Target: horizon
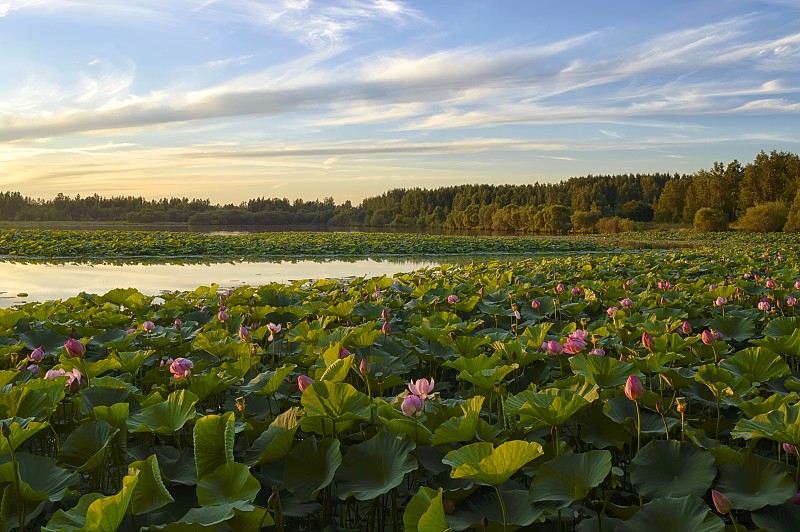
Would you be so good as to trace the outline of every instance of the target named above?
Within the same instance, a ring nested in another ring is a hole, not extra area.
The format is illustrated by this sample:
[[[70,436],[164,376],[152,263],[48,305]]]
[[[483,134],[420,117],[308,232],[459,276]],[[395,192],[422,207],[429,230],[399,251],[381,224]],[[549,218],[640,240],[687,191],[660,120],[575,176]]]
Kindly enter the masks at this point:
[[[107,6],[79,0],[0,0],[0,159],[3,163],[0,188],[42,200],[64,195],[136,196],[147,199],[186,198],[236,205],[257,197],[360,202],[394,189],[427,189],[472,184],[511,185],[560,182],[589,175],[693,173],[718,161],[748,163],[761,151],[797,151],[800,105],[800,4],[789,0],[672,2],[665,6],[626,1],[608,7],[587,0],[549,5],[519,2],[453,4],[387,0],[277,1],[272,2],[119,0]]]

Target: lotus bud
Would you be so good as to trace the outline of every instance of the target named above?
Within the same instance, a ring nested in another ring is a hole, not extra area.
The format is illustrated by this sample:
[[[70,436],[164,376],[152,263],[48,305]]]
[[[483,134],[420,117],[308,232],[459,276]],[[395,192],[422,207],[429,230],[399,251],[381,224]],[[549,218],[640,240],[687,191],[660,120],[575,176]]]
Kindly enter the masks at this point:
[[[773,279],[768,279],[766,282],[766,287],[770,289],[772,289],[776,288],[777,284],[776,283]]]
[[[688,335],[692,333],[692,328],[689,322],[688,321],[684,321],[681,327],[681,332],[682,330],[683,334]]]
[[[408,394],[401,403],[401,410],[404,415],[408,417],[419,416],[424,409],[424,401],[418,396],[414,394]]]
[[[45,352],[43,346],[39,346],[31,352],[28,356],[28,360],[36,364],[40,363],[45,357]]]
[[[183,324],[182,320],[179,318],[175,318],[174,322],[174,326],[176,330],[180,330],[182,328]]]
[[[480,297],[483,297],[485,290],[483,286],[481,286],[478,292]]]
[[[601,348],[593,348],[589,353],[589,355],[599,356],[603,356],[605,355],[605,351]]]
[[[279,500],[279,494],[277,488],[273,485],[273,490],[269,498],[268,499],[268,506],[271,508],[275,508],[280,501]]]
[[[717,510],[720,514],[725,515],[729,513],[732,509],[732,503],[725,495],[718,491],[714,489],[711,490],[712,500],[714,505]]]
[[[230,315],[225,311],[227,310],[219,310],[217,316],[218,320],[223,323],[227,321],[230,317]]]
[[[137,330],[134,328],[129,328],[131,329],[127,329],[125,333],[126,335],[130,335],[136,333]]]
[[[633,280],[629,279],[625,281],[624,285],[626,288],[630,288],[634,283]]]
[[[558,283],[554,288],[553,290],[556,295],[560,294],[564,291],[565,287],[563,283]]]
[[[513,311],[513,315],[516,320],[519,320],[521,317],[521,315],[519,311],[515,309]]]
[[[578,287],[575,287],[571,289],[571,294],[574,296],[578,296],[582,294],[583,292],[583,290],[582,289]]]
[[[452,294],[447,297],[447,302],[452,305],[456,304],[460,299],[456,294]]]
[[[640,380],[634,375],[628,376],[628,378],[626,383],[624,387],[624,393],[629,399],[633,401],[637,401],[642,395],[644,391],[644,388]]]
[[[249,329],[242,325],[240,325],[238,332],[238,336],[242,341],[246,341],[250,338],[251,334]]]
[[[303,392],[315,381],[309,377],[305,375],[300,375],[297,380],[299,391]]]
[[[611,307],[607,309],[607,313],[608,317],[613,319],[614,318],[614,314],[620,309],[617,307]]]
[[[78,340],[73,338],[69,338],[65,344],[65,348],[69,356],[76,358],[83,358],[86,352],[86,348],[84,344]]]
[[[620,303],[622,307],[627,309],[632,307],[633,306],[633,302],[630,298],[626,298],[620,301]]]
[[[723,341],[724,339],[724,334],[718,331],[713,331],[713,337],[715,341]]]
[[[800,280],[794,282],[794,288],[800,290]]]
[[[172,374],[174,379],[183,379],[188,378],[191,374],[191,370],[194,366],[193,362],[185,358],[179,357],[174,360],[171,364],[169,369]]]
[[[360,361],[359,368],[360,372],[364,375],[368,375],[370,373],[371,369],[370,365],[366,359],[367,358],[362,358],[361,363]]]
[[[710,284],[708,288],[709,292],[716,290],[718,287],[718,285],[714,284]]]
[[[551,354],[555,355],[559,354],[563,351],[563,347],[559,341],[555,340],[551,340],[543,342],[540,349]]]
[[[792,307],[796,305],[797,304],[797,300],[795,297],[791,296],[788,296],[786,300],[786,305],[790,307]]]
[[[141,327],[144,332],[148,333],[152,332],[155,328],[155,324],[151,321],[148,320],[143,323]]]
[[[790,498],[788,502],[789,502],[795,505],[800,505],[800,492],[798,492]]]
[[[539,308],[541,305],[541,303],[536,299],[535,299],[531,301],[531,308],[535,310]]]
[[[705,345],[711,345],[713,344],[715,340],[714,335],[711,331],[706,329],[701,333],[701,337],[702,341]]]
[[[763,300],[758,303],[758,309],[762,311],[766,312],[770,310],[771,306],[769,302],[765,300]]]
[[[723,297],[719,296],[715,301],[715,306],[721,307],[727,304],[727,299]]]
[[[386,308],[384,307],[381,314],[384,321],[388,321],[390,316],[388,308]]]
[[[27,367],[28,371],[34,375],[38,377],[39,373],[39,366],[35,364],[32,364]]]
[[[795,455],[797,454],[797,449],[795,445],[788,443],[783,443],[782,446],[783,450],[788,454]]]
[[[747,280],[748,280],[753,276],[749,273],[745,273],[744,275],[743,273],[743,278]]]
[[[644,347],[648,350],[652,350],[655,345],[655,343],[653,337],[646,331],[642,333],[642,336],[641,340]]]
[[[391,326],[389,322],[385,320],[381,328],[381,332],[385,335],[388,335],[391,331]]]

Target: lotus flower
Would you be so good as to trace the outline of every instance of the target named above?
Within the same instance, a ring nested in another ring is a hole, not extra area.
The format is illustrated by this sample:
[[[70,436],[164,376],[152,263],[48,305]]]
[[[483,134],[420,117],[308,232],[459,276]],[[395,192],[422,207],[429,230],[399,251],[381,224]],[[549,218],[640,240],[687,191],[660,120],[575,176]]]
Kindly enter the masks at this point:
[[[765,282],[767,288],[772,289],[776,288],[777,284],[773,279],[769,279]]]
[[[789,502],[795,505],[800,505],[800,492],[798,492],[790,498],[788,502]]]
[[[718,285],[714,284],[710,284],[708,290],[709,288],[709,292],[716,290],[718,287]]]
[[[712,500],[714,505],[717,510],[720,514],[725,515],[731,511],[732,507],[732,503],[725,495],[718,491],[714,489],[711,490]]]
[[[39,346],[31,352],[28,356],[28,360],[36,364],[40,363],[45,357],[45,351],[43,346]]]
[[[424,411],[424,401],[418,396],[414,394],[410,394],[405,397],[401,405],[401,410],[405,416],[409,417],[418,416]]]
[[[626,298],[620,301],[620,303],[623,308],[630,308],[633,306],[633,302],[630,298]]]
[[[57,369],[52,369],[47,371],[44,377],[45,380],[51,380],[63,376],[69,377],[65,384],[65,388],[69,389],[73,393],[79,391],[82,375],[76,367],[69,371],[65,371],[64,369],[59,368]]]
[[[170,356],[166,360],[162,360],[160,363],[160,367],[168,366],[172,364],[173,360]]]
[[[174,322],[174,326],[176,330],[180,330],[182,328],[183,324],[182,320],[179,318],[175,318]]]
[[[271,342],[274,341],[274,335],[280,332],[281,332],[282,329],[280,324],[275,324],[271,322],[267,324],[267,327],[270,332],[270,335],[267,340]]]
[[[559,341],[555,340],[551,340],[549,341],[545,341],[541,346],[541,350],[549,353],[553,355],[559,355],[563,350],[563,346]]]
[[[719,296],[715,301],[715,306],[721,307],[727,304],[727,302],[728,302],[726,298]]]
[[[315,381],[309,377],[305,375],[299,375],[297,381],[298,387],[302,394],[305,390]]]
[[[65,348],[69,356],[76,358],[83,358],[86,352],[86,348],[84,344],[78,340],[73,338],[69,338],[65,344]]]
[[[796,305],[797,304],[797,300],[795,297],[791,296],[788,296],[786,300],[786,305],[790,307],[792,307]]]
[[[713,336],[714,340],[719,341],[725,340],[724,339],[724,334],[718,331],[712,331]]]
[[[564,353],[572,354],[576,354],[585,348],[586,344],[585,340],[575,337],[570,336],[564,344],[562,349]]]
[[[770,310],[771,306],[769,302],[765,300],[759,301],[758,308],[758,309],[765,312]]]
[[[553,290],[555,294],[559,294],[563,292],[565,288],[564,284],[562,283],[558,283],[554,288]]]
[[[389,322],[385,320],[381,328],[381,332],[385,335],[388,335],[391,331],[391,326]]]
[[[574,296],[578,296],[582,294],[583,292],[583,290],[582,289],[578,287],[575,287],[571,289],[571,294]]]
[[[589,353],[589,355],[599,356],[603,356],[605,355],[605,351],[601,348],[593,348]]]
[[[701,338],[703,343],[706,345],[711,345],[715,342],[715,338],[713,333],[709,330],[704,330],[701,334]]]
[[[447,297],[447,302],[452,305],[452,304],[456,304],[460,299],[459,298],[456,294],[452,294]]]
[[[218,320],[221,322],[225,323],[230,317],[226,310],[219,310],[217,316]]]
[[[584,329],[576,329],[576,330],[572,332],[569,336],[571,338],[576,338],[585,341],[588,337],[588,333],[589,332]]]
[[[688,321],[684,321],[681,327],[681,332],[682,330],[683,334],[688,335],[692,333],[692,328],[689,322]]]
[[[800,280],[794,282],[794,288],[800,290]]]
[[[617,307],[611,307],[607,309],[607,311],[608,317],[613,319],[614,317],[615,312],[616,312],[620,309]]]
[[[39,374],[39,366],[36,364],[30,364],[26,369],[31,373],[38,377]]]
[[[633,280],[629,279],[625,281],[624,285],[626,288],[630,288],[634,283]]]
[[[642,335],[641,340],[644,347],[648,350],[652,350],[655,345],[655,343],[653,337],[646,331],[642,333]]]
[[[788,454],[796,455],[797,453],[797,449],[795,445],[788,443],[783,443],[782,446],[783,450]]]
[[[179,379],[188,378],[191,374],[191,369],[194,367],[193,362],[185,358],[179,357],[174,360],[170,366],[169,369],[175,379]]]
[[[626,383],[624,387],[624,393],[629,399],[633,401],[637,401],[642,395],[644,391],[644,387],[638,377],[632,375],[628,377],[628,378]]]
[[[148,333],[152,332],[155,328],[155,324],[151,321],[148,320],[143,323],[141,327],[144,332]]]
[[[371,367],[366,358],[362,358],[362,359],[359,365],[359,370],[363,375],[367,375],[371,372]]]
[[[430,395],[431,395],[434,388],[435,382],[432,377],[429,382],[427,379],[422,378],[415,381],[412,380],[408,385],[410,392],[415,395],[424,400]]]
[[[390,317],[390,316],[388,308],[384,307],[382,310],[381,315],[384,321],[388,321]]]
[[[537,300],[535,299],[531,301],[531,308],[535,310],[539,308],[541,305],[541,303]]]
[[[242,325],[240,325],[238,332],[238,334],[239,338],[243,341],[247,341],[250,337],[251,335],[250,330],[246,327]]]

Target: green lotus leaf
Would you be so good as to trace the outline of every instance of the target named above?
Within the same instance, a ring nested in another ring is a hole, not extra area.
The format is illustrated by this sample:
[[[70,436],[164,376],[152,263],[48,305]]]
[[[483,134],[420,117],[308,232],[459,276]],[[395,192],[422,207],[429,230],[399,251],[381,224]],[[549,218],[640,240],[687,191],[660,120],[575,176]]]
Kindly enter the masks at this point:
[[[65,335],[48,328],[37,328],[21,333],[18,337],[25,342],[26,347],[33,350],[41,345],[45,350],[46,354],[54,354],[62,350],[65,343],[70,336]]]
[[[234,461],[233,450],[235,439],[234,412],[227,412],[223,416],[211,414],[199,418],[194,426],[193,435],[193,446],[198,480],[212,472],[221,465]]]
[[[368,396],[358,391],[350,383],[322,381],[312,383],[302,394],[301,403],[304,409],[306,416],[327,418],[335,422],[351,420],[370,420],[370,409],[371,401]]]
[[[329,305],[321,309],[321,314],[327,316],[334,316],[343,319],[347,318],[351,314],[357,303],[354,299],[349,301],[342,301],[334,305]]]
[[[343,382],[349,373],[353,363],[354,355],[350,354],[344,358],[338,358],[325,368],[319,368],[315,376],[316,380],[333,382],[338,383]]]
[[[162,525],[154,525],[142,530],[172,532],[193,532],[199,530],[220,530],[221,525],[227,525],[224,529],[237,530],[257,530],[260,525],[266,527],[274,525],[274,521],[265,509],[243,501],[237,501],[223,504],[190,509],[180,520]],[[238,518],[251,515],[254,517],[255,525],[251,520],[248,527],[246,523],[237,522]]]
[[[170,394],[165,401],[145,407],[142,411],[130,417],[127,423],[130,432],[150,432],[162,434],[173,434],[182,428],[186,422],[193,419],[196,415],[195,405],[197,401],[197,396],[188,390],[179,390]]]
[[[750,453],[745,454],[737,453],[734,458],[719,464],[719,476],[716,482],[716,489],[727,496],[735,509],[754,511],[768,506],[777,505],[787,501],[797,490],[794,481],[786,471],[785,464]]]
[[[112,427],[107,421],[97,420],[79,426],[71,432],[61,447],[58,457],[59,461],[75,468],[78,472],[82,472],[99,467],[104,464],[109,445],[115,436],[119,433],[119,429]]]
[[[197,484],[196,468],[192,449],[187,447],[183,451],[171,446],[158,446],[154,449],[161,468],[163,477],[172,483],[181,484],[187,486],[193,486]]]
[[[125,305],[127,300],[133,296],[139,295],[140,296],[144,296],[136,288],[128,288],[124,289],[120,288],[115,288],[100,296],[99,301],[111,303],[120,306]]]
[[[800,404],[791,405],[782,404],[775,410],[755,416],[751,419],[740,419],[731,431],[731,436],[746,439],[766,438],[784,443],[789,443],[800,446]]]
[[[297,406],[285,411],[276,417],[267,429],[257,438],[246,452],[245,463],[251,466],[278,461],[285,457],[291,449],[295,434],[299,426],[298,415],[300,410]]]
[[[482,390],[491,389],[495,386],[500,384],[506,376],[518,368],[518,364],[511,364],[483,370],[477,373],[473,374],[463,371],[459,374],[459,378],[471,383]]]
[[[751,318],[740,316],[735,316],[729,315],[724,317],[719,314],[709,322],[709,327],[724,334],[725,338],[730,338],[736,341],[741,342],[749,340],[755,336],[756,328],[755,321]]]
[[[789,405],[798,401],[798,395],[795,391],[788,394],[775,393],[766,398],[758,396],[752,398],[739,404],[738,408],[748,416],[753,417],[779,409],[783,405]]]
[[[95,407],[100,406],[111,406],[116,404],[127,403],[131,395],[130,391],[124,388],[100,386],[91,385],[92,387],[83,389],[80,393],[81,401],[81,414],[86,415],[92,412]]]
[[[9,431],[8,437],[0,437],[0,456],[8,454],[13,451],[16,451],[18,447],[35,434],[49,426],[49,422],[38,422],[34,421],[30,418],[14,418],[4,420]]]
[[[24,312],[19,310],[7,309],[0,309],[0,327],[7,329],[13,328],[19,321],[28,315]]]
[[[570,365],[574,373],[582,375],[586,378],[588,382],[595,384],[601,388],[615,388],[624,385],[630,375],[642,375],[637,372],[633,363],[623,362],[610,357],[579,354],[570,358]]]
[[[483,347],[491,343],[490,339],[484,336],[471,336],[463,335],[449,336],[442,336],[439,341],[444,345],[452,348],[455,352],[463,357],[472,358],[478,356],[483,353]]]
[[[18,451],[15,456],[19,470],[21,498],[27,503],[37,503],[43,501],[60,501],[79,485],[79,477],[77,473],[60,468],[49,458]],[[3,462],[0,466],[0,483],[11,483],[16,485],[16,476],[10,456],[6,455],[0,458]]]
[[[800,357],[800,328],[793,328],[795,324],[800,324],[799,318],[777,318],[771,322],[764,330],[765,337],[756,340],[752,340],[751,343],[757,346],[762,347],[781,355],[788,355],[794,357]],[[778,331],[768,332],[772,329],[774,329],[773,325],[783,319],[790,319],[795,320],[792,324],[791,332],[784,335],[780,335],[774,334]]]
[[[713,514],[703,500],[695,496],[689,495],[679,498],[662,497],[646,504],[631,518],[616,527],[615,532],[638,532],[644,530],[676,530],[699,532],[722,532],[725,528],[724,522],[717,516]]]
[[[343,340],[350,349],[353,349],[372,346],[382,336],[382,332],[376,328],[375,322],[371,322],[366,324],[358,326],[347,332]]]
[[[790,373],[790,369],[788,365],[781,356],[763,347],[749,348],[739,351],[734,356],[729,357],[722,361],[721,366],[735,374],[741,376],[754,383],[764,383],[784,376]]]
[[[800,317],[793,317],[783,316],[772,320],[765,326],[763,333],[766,338],[772,337],[795,336],[800,328]]]
[[[436,445],[436,443],[430,443],[434,436],[426,426],[418,421],[404,416],[390,419],[380,416],[376,419],[386,427],[389,432],[401,433],[407,436],[419,446],[424,445]]]
[[[603,412],[607,417],[626,428],[634,436],[637,432],[637,416],[635,403],[623,395],[609,398],[603,406]],[[658,414],[646,408],[640,408],[641,420],[641,435],[654,436],[664,435],[664,422]],[[670,431],[680,424],[680,420],[669,417],[664,418]]]
[[[652,440],[637,453],[631,463],[631,481],[637,493],[649,499],[668,497],[678,498],[690,495],[702,497],[710,487],[717,473],[713,454],[687,442]]]
[[[198,479],[196,491],[198,502],[203,506],[211,506],[240,501],[246,501],[253,502],[261,487],[260,483],[250,472],[246,465],[235,462],[228,462],[219,466],[212,472]]]
[[[122,479],[123,485],[122,490],[115,495],[105,497],[97,493],[93,493],[83,496],[75,507],[68,511],[58,510],[42,530],[46,532],[81,530],[88,530],[102,532],[114,532],[118,529],[124,518],[138,480],[138,469],[135,474],[126,476]]]
[[[240,391],[245,394],[268,395],[274,395],[283,383],[286,377],[296,368],[296,364],[288,364],[274,370],[261,373],[255,377],[246,385],[241,387]]]
[[[447,516],[447,522],[454,531],[471,530],[485,530],[489,532],[500,532],[504,530],[502,510],[497,495],[493,493],[473,494],[462,503],[457,505],[454,513]],[[536,502],[526,490],[511,490],[502,492],[506,511],[508,526],[505,530],[528,530],[533,523],[540,520],[545,512],[552,508],[552,504],[547,502]],[[488,520],[488,526],[484,528],[480,525],[484,517]]]
[[[240,379],[235,376],[230,376],[221,371],[218,373],[216,372],[198,375],[193,375],[189,381],[189,390],[198,397],[198,402],[202,402],[209,397],[226,391],[231,385]]]
[[[0,394],[0,418],[33,418],[40,422],[48,419],[58,403],[55,399],[54,394],[59,394],[63,399],[64,395],[64,385],[67,379],[65,376],[48,381],[37,379],[21,386],[14,386],[9,392]],[[43,389],[34,389],[35,386],[43,387],[38,384],[34,385],[38,380],[47,383]]]
[[[358,500],[371,500],[390,491],[402,482],[406,474],[417,469],[418,465],[415,457],[410,454],[416,446],[414,442],[404,436],[393,433],[381,432],[364,442],[350,447],[335,475],[340,498],[345,499],[352,495]]]
[[[602,401],[595,401],[585,408],[578,412],[573,418],[581,428],[579,435],[581,440],[597,448],[602,449],[613,446],[619,448],[630,443],[634,436],[621,424],[613,421],[603,414],[603,409],[604,405]]]
[[[735,375],[723,367],[719,367],[715,364],[711,363],[698,367],[695,376],[695,381],[705,386],[717,400],[730,399],[737,403],[743,401],[743,395],[753,388],[751,383],[743,377]]]
[[[0,373],[0,389],[4,388],[8,384],[12,382],[18,375],[19,377],[19,372],[15,370],[2,370]]]
[[[581,395],[569,390],[550,388],[525,396],[525,401],[517,411],[522,416],[526,416],[538,421],[544,426],[559,426],[564,424],[575,414],[590,403]]]
[[[135,373],[145,362],[149,358],[155,354],[155,350],[141,350],[137,351],[116,351],[108,356],[113,357],[117,361],[119,370],[124,373]],[[121,332],[124,336],[124,331]]]
[[[419,490],[409,501],[403,515],[404,530],[407,532],[443,532],[449,529],[442,501],[442,489],[436,490],[423,486]]]
[[[163,483],[156,454],[152,455],[145,460],[132,462],[129,466],[129,470],[138,470],[138,481],[133,491],[130,502],[130,510],[133,515],[147,514],[161,508],[175,501]]]
[[[768,530],[772,532],[795,532],[800,521],[800,506],[792,503],[786,503],[776,506],[768,506],[750,514],[753,521],[756,526],[763,530]]]
[[[488,357],[485,352],[473,357],[462,356],[452,361],[448,361],[443,364],[445,367],[449,367],[455,369],[460,372],[465,372],[471,374],[477,374],[484,370],[497,367],[503,361],[498,353]]]
[[[511,440],[500,445],[495,449],[491,443],[483,442],[471,444],[450,452],[442,459],[443,463],[453,466],[451,478],[464,478],[476,481],[491,486],[498,486],[507,480],[525,464],[543,454],[542,446],[535,442],[527,442],[519,440]]]
[[[572,453],[561,455],[547,462],[540,467],[531,484],[530,493],[538,501],[555,501],[561,508],[583,499],[588,495],[591,489],[600,485],[611,471],[611,452],[604,450],[593,450],[586,453],[578,454]]]
[[[436,446],[445,443],[467,442],[475,439],[475,433],[477,429],[479,417],[479,412],[473,411],[469,411],[463,416],[450,418],[439,425],[434,431],[432,445]]]
[[[312,435],[293,448],[286,458],[284,468],[284,481],[286,489],[303,501],[308,501],[320,490],[329,485],[333,479],[336,471],[342,463],[342,458],[339,441],[332,438],[324,439],[319,442]]]

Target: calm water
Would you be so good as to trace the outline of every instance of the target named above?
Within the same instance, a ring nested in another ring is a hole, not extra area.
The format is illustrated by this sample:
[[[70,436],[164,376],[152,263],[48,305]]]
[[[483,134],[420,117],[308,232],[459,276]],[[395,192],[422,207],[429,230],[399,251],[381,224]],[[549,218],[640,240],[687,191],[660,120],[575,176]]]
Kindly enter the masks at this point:
[[[439,265],[440,261],[401,259],[362,259],[350,261],[288,260],[273,262],[249,262],[243,261],[212,263],[122,263],[98,262],[92,263],[0,262],[0,307],[6,307],[25,302],[70,298],[84,292],[102,295],[112,289],[133,287],[145,294],[156,295],[164,291],[186,291],[216,283],[225,289],[245,285],[257,286],[277,282],[288,282],[303,279],[366,277],[396,274]]]

